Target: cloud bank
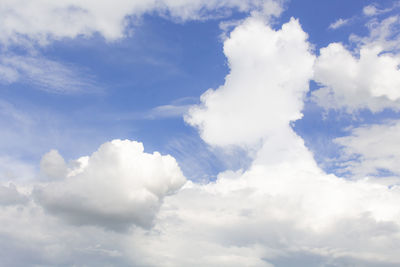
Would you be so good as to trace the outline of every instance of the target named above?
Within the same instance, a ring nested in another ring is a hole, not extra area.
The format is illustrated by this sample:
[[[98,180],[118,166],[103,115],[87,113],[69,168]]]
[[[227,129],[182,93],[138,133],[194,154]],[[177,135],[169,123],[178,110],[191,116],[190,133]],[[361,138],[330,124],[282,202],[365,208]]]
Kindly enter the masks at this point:
[[[394,54],[383,54],[364,42],[360,47],[360,58],[356,58],[341,44],[332,44],[322,50],[317,59],[298,20],[292,19],[276,31],[261,16],[254,15],[238,24],[224,44],[224,52],[229,62],[230,72],[223,85],[202,95],[201,104],[193,107],[185,118],[188,123],[197,128],[204,141],[211,145],[229,150],[233,146],[238,146],[250,153],[253,160],[247,170],[220,172],[216,181],[205,184],[186,182],[174,158],[156,153],[145,153],[142,144],[137,142],[116,140],[104,144],[90,156],[67,162],[54,150],[43,156],[40,171],[50,180],[32,185],[30,192],[21,185],[1,185],[0,190],[0,246],[4,262],[17,266],[32,265],[59,265],[178,266],[398,266],[400,262],[398,251],[400,243],[400,193],[398,184],[384,185],[366,179],[348,180],[327,174],[318,167],[311,153],[291,127],[292,123],[302,117],[302,111],[310,80],[315,79],[326,87],[313,93],[319,104],[329,103],[321,92],[326,89],[337,101],[325,108],[345,108],[349,111],[365,107],[374,111],[386,107],[396,108],[398,96],[391,86],[397,85],[393,70]],[[357,140],[368,140],[368,131],[385,131],[384,126],[354,129],[351,136],[336,141],[348,148],[349,154],[368,154],[363,150],[358,149]],[[370,62],[380,64],[385,73],[375,70],[368,78],[373,82],[377,75],[389,75],[390,85],[377,79],[373,87],[362,82],[360,74],[367,75]],[[372,134],[380,143],[396,139],[395,134],[383,136]],[[363,97],[367,104],[356,102],[351,97],[355,90]],[[345,80],[352,90],[346,90],[335,78]],[[378,156],[391,155],[393,150],[382,150]],[[380,44],[387,48],[391,44],[378,38]],[[373,168],[379,168],[378,162],[371,162]]]
[[[313,56],[309,50],[305,35],[297,21],[292,20],[276,32],[259,20],[251,18],[237,27],[225,44],[231,71],[224,86],[214,91],[208,91],[202,97],[202,105],[196,107],[189,113],[188,122],[198,127],[205,141],[217,146],[249,144],[262,140],[250,168],[244,171],[220,173],[216,182],[205,185],[189,184],[164,205],[155,228],[159,234],[146,239],[148,246],[141,246],[143,236],[136,233],[137,243],[133,241],[133,250],[139,250],[141,255],[147,255],[141,264],[153,266],[160,262],[173,266],[187,265],[194,266],[208,265],[213,266],[272,266],[317,266],[330,264],[340,266],[363,265],[394,265],[400,261],[394,248],[390,244],[399,244],[399,220],[400,210],[397,206],[400,197],[397,185],[390,189],[386,186],[363,181],[352,182],[325,173],[318,167],[303,141],[290,127],[290,122],[301,117],[302,102],[307,85],[313,74]],[[259,73],[253,69],[268,70],[273,67],[280,70],[286,70],[285,75],[274,75],[260,82],[255,78],[263,79],[268,73]],[[272,65],[269,57],[263,57],[266,46],[270,52],[289,47],[294,42],[297,48],[272,55],[275,60]],[[229,54],[230,44],[242,45],[242,54]],[[235,67],[246,63],[253,77],[239,67],[240,72]],[[255,45],[250,37],[263,39],[266,34],[265,43]],[[237,114],[244,114],[229,120],[229,114]],[[238,58],[244,60],[242,64],[233,64]],[[241,134],[241,131],[251,131],[255,134]],[[154,247],[162,253],[151,253]],[[251,102],[254,94],[259,102]],[[289,76],[292,83],[286,87]],[[275,109],[268,110],[270,103]],[[292,255],[298,254],[300,261]],[[252,112],[253,108],[262,112]],[[286,56],[292,60],[285,61]]]

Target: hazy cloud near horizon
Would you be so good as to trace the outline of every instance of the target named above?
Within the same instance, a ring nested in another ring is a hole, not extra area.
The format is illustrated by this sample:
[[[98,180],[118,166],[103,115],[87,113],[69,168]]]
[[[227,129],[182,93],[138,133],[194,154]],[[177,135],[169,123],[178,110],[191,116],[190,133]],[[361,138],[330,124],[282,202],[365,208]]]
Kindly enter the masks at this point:
[[[299,19],[292,18],[277,28],[271,21],[269,15],[280,15],[284,2],[255,0],[195,1],[121,1],[111,4],[69,0],[56,3],[42,1],[30,4],[8,1],[0,8],[0,15],[7,10],[16,10],[1,19],[8,24],[0,30],[0,40],[5,43],[22,41],[18,37],[44,45],[56,39],[101,33],[108,41],[124,37],[125,26],[121,26],[128,15],[137,16],[153,12],[179,20],[206,19],[217,16],[216,12],[235,10],[249,13],[245,19],[238,21],[222,45],[229,69],[223,84],[202,94],[199,104],[191,105],[183,118],[187,124],[197,130],[200,137],[210,148],[220,149],[228,154],[239,148],[249,161],[248,168],[227,170],[219,173],[215,181],[197,182],[187,180],[174,156],[158,152],[148,152],[145,144],[135,141],[115,139],[100,145],[93,153],[70,160],[54,148],[43,155],[37,171],[27,168],[31,179],[12,179],[0,172],[0,257],[4,266],[298,266],[396,266],[400,264],[400,205],[398,134],[399,120],[386,120],[379,124],[366,124],[348,129],[348,135],[333,140],[340,146],[339,156],[346,162],[342,166],[351,176],[344,178],[321,169],[304,140],[292,127],[295,121],[302,119],[305,102],[311,99],[325,111],[339,111],[346,115],[365,110],[375,113],[385,109],[397,111],[400,103],[399,56],[395,29],[399,21],[393,16],[375,22],[369,29],[369,37],[352,36],[357,45],[353,50],[339,43],[331,43],[317,53]],[[26,12],[31,9],[41,19],[28,26],[30,20]],[[392,175],[383,182],[376,179],[382,169]],[[12,112],[22,125],[29,124],[18,112]],[[310,83],[313,79],[320,86],[310,93]],[[70,21],[70,29],[64,32],[62,26]],[[3,102],[3,110],[15,111]]]

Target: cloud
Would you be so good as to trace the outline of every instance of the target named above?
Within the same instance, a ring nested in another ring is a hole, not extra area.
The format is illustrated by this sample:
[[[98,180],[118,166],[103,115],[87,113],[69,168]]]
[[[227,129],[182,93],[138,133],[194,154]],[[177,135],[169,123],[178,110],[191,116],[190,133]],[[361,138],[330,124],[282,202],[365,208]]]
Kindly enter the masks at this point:
[[[105,0],[97,1],[83,1],[73,0],[51,1],[34,0],[28,3],[20,0],[4,0],[0,8],[0,41],[5,44],[12,43],[23,43],[31,40],[41,45],[45,45],[52,40],[64,38],[74,38],[78,36],[90,36],[97,32],[110,41],[123,37],[130,18],[135,19],[139,18],[143,15],[155,13],[179,20],[196,20],[215,16],[227,9],[234,9],[244,12],[248,12],[261,9],[265,14],[279,15],[282,10],[280,1],[266,0],[214,0],[210,1],[198,0],[135,0],[131,1],[121,0],[110,2]]]
[[[89,38],[97,33],[110,42],[126,37],[132,32],[132,27],[145,15],[157,14],[176,21],[201,20],[215,17],[228,16],[232,10],[248,13],[253,12],[260,12],[267,16],[278,16],[282,11],[282,0],[214,0],[210,1],[200,0],[135,0],[131,1],[123,0],[118,0],[111,3],[105,0],[97,1],[59,0],[61,1],[33,0],[28,3],[20,0],[5,0],[0,7],[0,45],[6,51],[16,45],[20,47],[39,55],[38,46],[45,46],[54,41],[69,38],[83,37]],[[99,89],[88,72],[70,65],[64,64],[38,56],[24,55],[10,55],[3,52],[0,62],[0,82],[7,84],[21,82],[47,92],[65,94],[97,91]]]
[[[169,266],[267,266],[285,264],[285,266],[324,266],[328,265],[339,266],[396,266],[400,261],[396,248],[400,241],[400,210],[398,206],[400,195],[399,186],[388,187],[365,180],[351,181],[324,173],[317,165],[310,151],[305,147],[304,142],[290,127],[290,123],[301,114],[303,93],[312,74],[313,55],[309,51],[306,37],[297,21],[293,20],[284,25],[281,30],[274,31],[257,18],[250,18],[237,27],[225,43],[225,50],[231,69],[224,86],[214,91],[208,91],[202,98],[203,105],[196,107],[191,111],[187,120],[198,128],[205,141],[218,146],[248,144],[259,141],[260,145],[256,150],[253,161],[247,170],[227,171],[219,174],[217,180],[204,185],[189,182],[181,191],[166,200],[159,213],[151,233],[140,231],[133,233],[130,248],[135,252],[132,256],[138,265],[157,266],[160,261]],[[272,68],[286,71],[281,77],[272,71],[268,79],[263,79],[268,73],[258,71]],[[235,45],[241,53],[233,53],[229,45]],[[250,131],[245,134],[250,140],[244,140],[240,131]],[[255,83],[265,96],[253,89]],[[295,44],[293,52],[284,49]],[[262,115],[258,116],[251,109],[258,109]],[[259,101],[251,102],[253,93]],[[250,74],[238,66],[248,67]],[[209,135],[209,130],[220,135]],[[288,87],[286,80],[292,81]],[[259,126],[254,128],[253,121]],[[298,64],[291,65],[292,60]]]
[[[391,121],[383,124],[367,125],[352,129],[349,136],[341,137],[334,140],[337,144],[342,145],[342,151],[344,159],[343,163],[345,170],[350,171],[355,177],[378,176],[384,176],[386,171],[386,176],[391,175],[400,176],[400,157],[399,148],[400,138],[399,134],[400,130],[400,121]]]
[[[379,15],[387,13],[391,11],[400,7],[400,2],[398,1],[394,1],[391,7],[385,8],[383,9],[379,8],[378,4],[375,3],[373,4],[368,5],[363,8],[363,14],[366,16],[370,17]]]
[[[83,70],[79,70],[75,67],[64,64],[41,57],[37,56],[29,56],[3,55],[0,60],[0,82],[7,84],[18,82],[28,84],[38,89],[48,92],[61,94],[82,93],[89,93],[98,90],[91,76]]]
[[[42,173],[50,178],[57,179],[65,177],[67,174],[68,169],[64,159],[63,158],[56,150],[51,150],[42,157],[40,164],[40,168]]]
[[[152,154],[144,153],[142,144],[137,142],[115,140],[101,146],[97,152],[75,164],[78,169],[72,169],[72,175],[65,175],[66,164],[57,152],[51,151],[43,157],[41,164],[45,172],[51,175],[60,175],[57,179],[42,187],[37,187],[34,191],[35,198],[47,211],[72,223],[80,225],[96,225],[115,230],[125,230],[134,224],[144,227],[149,227],[165,196],[172,194],[176,191],[185,183],[185,179],[180,170],[174,158],[170,156],[163,156],[156,152]]]
[[[350,19],[343,19],[341,18],[337,20],[331,24],[330,24],[328,28],[333,30],[337,29],[346,25],[350,22]]]
[[[118,117],[118,120],[152,120],[165,119],[178,118],[182,118],[193,105],[198,102],[197,98],[193,97],[184,97],[175,100],[168,104],[164,105],[157,106],[145,111],[119,114],[113,114],[112,118]]]
[[[8,66],[0,65],[0,81],[2,81],[4,83],[12,83],[18,80],[18,73],[15,69]]]
[[[372,5],[368,5],[363,8],[363,14],[367,16],[372,16],[377,14],[378,12],[378,8],[377,10],[376,6]]]
[[[224,173],[219,176],[217,181],[204,186],[194,185],[186,187],[176,195],[168,199],[160,211],[155,228],[150,235],[135,231],[131,240],[135,258],[139,264],[157,266],[160,261],[171,266],[189,265],[194,266],[242,266],[246,262],[253,266],[267,266],[271,263],[292,259],[294,254],[298,254],[298,261],[307,262],[308,258],[318,258],[303,266],[323,266],[329,264],[344,266],[360,265],[364,262],[379,266],[395,266],[400,260],[395,248],[389,244],[400,244],[399,233],[398,209],[399,193],[398,188],[389,191],[386,186],[374,185],[364,182],[351,182],[329,175],[322,174],[317,168],[302,168],[286,161],[286,166],[276,167],[254,166],[245,173]],[[293,261],[290,266],[300,266]]]
[[[89,37],[98,34],[104,37],[106,41],[115,41],[129,35],[132,30],[132,25],[136,24],[141,17],[147,14],[157,14],[176,21],[199,20],[229,15],[232,10],[248,13],[253,12],[260,12],[266,16],[278,16],[282,11],[283,0],[206,0],[135,0],[131,1],[123,0],[118,0],[111,3],[105,0],[97,1],[59,0],[61,1],[33,0],[28,3],[20,0],[5,0],[0,7],[0,45],[6,48],[18,45],[36,53],[37,46],[44,46],[56,40],[60,40],[64,38]],[[98,89],[89,73],[39,56],[25,56],[8,55],[3,53],[0,62],[0,82],[7,84],[22,82],[48,92],[61,94],[94,91]],[[174,111],[168,110],[169,114]]]
[[[209,90],[201,96],[201,105],[196,106],[191,109],[185,119],[189,124],[198,128],[203,139],[211,145],[220,146],[238,145],[246,147],[255,145],[274,131],[278,131],[288,126],[288,121],[294,121],[302,117],[303,97],[308,89],[308,82],[312,75],[312,68],[314,57],[306,40],[308,35],[302,31],[298,21],[294,19],[283,25],[281,30],[276,31],[266,26],[260,18],[249,18],[232,32],[230,38],[225,41],[224,50],[231,70],[226,79],[225,84],[216,90]]]
[[[314,79],[323,87],[313,93],[314,100],[323,107],[327,109],[342,109],[350,112],[360,109],[369,109],[374,112],[380,111],[386,108],[390,108],[398,110],[400,106],[400,92],[396,89],[400,87],[400,71],[398,67],[400,63],[400,57],[398,53],[398,37],[395,37],[396,29],[400,22],[399,17],[390,17],[379,23],[370,24],[370,36],[365,38],[352,36],[352,40],[357,43],[359,48],[353,53],[347,49],[340,43],[333,43],[320,50],[320,55],[315,64],[315,72]]]
[[[207,183],[211,180],[215,180],[216,176],[220,171],[228,169],[233,170],[237,170],[248,167],[252,160],[251,158],[247,156],[247,151],[242,149],[223,149],[216,147],[212,147],[208,145],[198,136],[191,134],[179,134],[171,138],[165,146],[166,151],[174,156],[181,167],[183,172],[188,179],[200,183]]]
[[[111,231],[105,231],[101,228],[97,227],[78,227],[68,224],[64,224],[62,220],[48,214],[32,200],[22,205],[0,206],[0,223],[1,227],[0,234],[0,255],[2,259],[2,265],[19,267],[35,265],[50,266],[94,265],[99,266],[105,265],[130,266],[132,265],[120,255],[123,251],[121,244],[121,234]]]
[[[324,173],[318,166],[303,141],[292,129],[291,123],[302,116],[303,101],[313,74],[314,56],[310,50],[306,35],[297,20],[292,19],[278,30],[274,30],[260,17],[254,16],[241,22],[225,42],[224,48],[231,70],[224,85],[203,95],[201,104],[191,110],[186,120],[199,129],[202,138],[210,144],[229,150],[232,145],[251,151],[252,161],[247,169],[235,171],[228,170],[219,174],[217,180],[207,184],[187,183],[173,157],[145,153],[140,143],[116,140],[103,145],[89,157],[66,163],[55,150],[44,156],[42,169],[55,176],[64,176],[45,184],[37,184],[33,192],[34,200],[22,207],[0,207],[0,248],[5,248],[5,262],[42,265],[82,265],[157,266],[217,266],[398,266],[400,262],[398,251],[400,244],[400,188],[396,185],[391,187],[362,180],[352,181]],[[128,228],[133,225],[144,226]]]
[[[0,181],[3,182],[21,180],[34,180],[36,175],[36,165],[32,163],[27,163],[24,161],[15,157],[8,155],[0,155]]]
[[[188,109],[192,106],[190,105],[161,105],[151,109],[145,117],[149,119],[172,118],[181,117],[188,111]]]
[[[24,204],[28,201],[28,197],[22,194],[18,191],[16,186],[14,184],[10,184],[7,186],[0,185],[0,205],[8,206],[9,205],[13,205]]]

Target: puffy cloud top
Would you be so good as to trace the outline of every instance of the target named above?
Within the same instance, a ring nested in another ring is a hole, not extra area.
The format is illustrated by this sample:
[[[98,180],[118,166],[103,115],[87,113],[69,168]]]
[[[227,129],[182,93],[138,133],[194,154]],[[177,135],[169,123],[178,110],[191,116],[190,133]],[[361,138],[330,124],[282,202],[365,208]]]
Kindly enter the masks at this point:
[[[145,153],[141,143],[124,140],[115,140],[104,144],[86,160],[79,160],[82,164],[70,170],[70,175],[52,182],[45,186],[36,188],[34,194],[37,201],[48,211],[53,214],[61,217],[74,224],[83,224],[96,225],[115,230],[123,230],[134,224],[144,227],[149,227],[162,202],[164,197],[176,191],[185,183],[185,179],[175,159],[169,155],[163,156],[156,152],[152,154]],[[44,156],[42,163],[45,162],[48,169],[55,173],[59,173],[61,160],[59,154],[52,151]],[[54,162],[55,166],[48,166]]]
[[[312,76],[314,57],[310,51],[310,47],[307,41],[307,35],[301,28],[298,21],[294,19],[283,25],[281,30],[275,31],[265,24],[261,19],[254,17],[247,20],[235,29],[224,45],[224,51],[228,59],[231,70],[230,74],[226,77],[225,84],[216,90],[209,90],[201,96],[202,104],[191,109],[185,120],[193,126],[199,128],[201,136],[205,141],[212,145],[224,146],[231,145],[250,146],[256,144],[269,135],[288,127],[289,123],[302,117],[303,97],[308,90],[308,83]]]
[[[327,109],[342,109],[348,112],[361,109],[368,109],[374,112],[379,112],[386,108],[391,108],[396,110],[400,110],[400,71],[398,67],[400,63],[398,28],[400,24],[400,17],[394,16],[379,22],[375,21],[371,22],[370,29],[370,36],[364,38],[352,36],[353,41],[359,46],[353,51],[348,50],[341,43],[333,43],[320,50],[320,55],[317,60],[315,66],[315,75],[314,79],[324,87],[313,93],[314,99],[323,107]]]
[[[398,109],[400,106],[400,93],[398,89],[400,86],[400,72],[397,67],[400,62],[398,57],[388,54],[381,54],[383,49],[379,47],[365,47],[360,50],[360,55],[359,60],[354,56],[340,44],[334,43],[325,48],[321,49],[321,54],[317,61],[315,68],[315,79],[320,83],[327,86],[313,94],[322,106],[329,108],[345,108],[351,110],[362,108],[368,108],[374,111],[379,111],[387,107],[392,107]]]
[[[224,48],[231,70],[223,86],[215,90],[210,90],[202,96],[202,104],[193,108],[185,120],[198,128],[203,139],[210,144],[223,147],[233,145],[258,149],[248,170],[221,172],[215,181],[204,184],[186,182],[174,157],[145,153],[141,143],[117,140],[103,144],[94,154],[68,163],[55,151],[51,151],[42,158],[41,171],[54,179],[41,187],[37,182],[33,193],[34,201],[21,200],[20,188],[0,185],[0,247],[6,263],[13,265],[22,258],[21,264],[51,265],[190,266],[397,266],[400,262],[398,250],[400,243],[400,186],[396,183],[389,186],[365,179],[353,181],[340,178],[320,170],[303,140],[290,128],[290,123],[302,116],[303,99],[313,74],[314,57],[307,39],[297,20],[293,19],[275,31],[259,17],[255,15],[239,23],[225,43]],[[357,76],[360,71],[372,82],[380,72],[372,65],[377,62],[389,75],[390,83],[394,82],[392,68],[386,68],[395,55],[387,53],[388,43],[379,40],[371,45],[361,45],[359,58],[339,44],[333,44],[322,50],[316,65],[316,79],[325,85],[335,97],[343,95],[336,104],[359,109],[358,102],[345,102],[353,97],[366,97],[368,107],[372,107],[370,99],[386,99],[384,104],[397,102],[398,94],[378,79],[376,86],[371,87]],[[337,139],[349,156],[361,155],[369,164],[352,165],[353,169],[369,167],[372,171],[384,167],[399,173],[397,151],[399,123],[394,121],[389,127],[378,125],[353,129],[351,136]],[[345,92],[335,77],[348,83],[350,89]],[[250,3],[231,1],[209,1],[210,5],[218,3]],[[132,225],[142,226],[121,234],[115,231],[127,230]],[[385,48],[385,53],[374,51],[378,44]],[[23,257],[25,250],[40,257]],[[164,3],[184,4],[190,1],[175,2],[171,0]],[[374,149],[376,157],[364,148]],[[384,158],[386,165],[382,165],[378,158]],[[80,225],[101,226],[97,227],[79,227]]]
[[[7,186],[0,185],[0,206],[2,205],[6,206],[11,205],[25,204],[28,200],[28,198],[26,195],[22,194],[18,191],[16,186],[14,184],[10,184]]]

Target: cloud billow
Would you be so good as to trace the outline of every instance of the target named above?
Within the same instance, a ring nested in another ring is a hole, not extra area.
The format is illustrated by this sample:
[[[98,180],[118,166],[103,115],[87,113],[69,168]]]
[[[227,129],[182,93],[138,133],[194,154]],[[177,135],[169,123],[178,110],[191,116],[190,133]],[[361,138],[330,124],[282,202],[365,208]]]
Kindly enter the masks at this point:
[[[110,2],[106,0],[96,1],[65,0],[55,1],[44,1],[36,0],[27,2],[23,1],[5,0],[0,7],[0,41],[4,44],[25,44],[32,41],[40,45],[45,45],[54,40],[65,38],[74,38],[78,36],[83,36],[87,37],[97,33],[101,35],[107,40],[112,41],[124,37],[126,33],[126,28],[129,23],[129,18],[133,20],[138,19],[146,14],[156,13],[174,19],[183,21],[192,20],[200,20],[218,16],[219,11],[236,9],[242,12],[247,12],[258,10],[269,15],[279,15],[282,10],[280,1],[270,0],[183,0],[133,0],[129,1],[119,0]]]
[[[221,172],[216,181],[207,185],[189,184],[166,202],[161,209],[154,231],[161,234],[149,237],[135,232],[132,248],[144,257],[137,261],[145,265],[156,266],[158,262],[165,262],[172,266],[242,266],[247,264],[251,266],[270,266],[275,263],[293,260],[290,255],[296,253],[306,267],[331,263],[339,265],[358,265],[368,263],[373,265],[390,264],[400,260],[395,249],[387,249],[393,244],[400,244],[398,237],[400,208],[396,205],[400,200],[398,187],[390,188],[364,180],[350,181],[323,172],[317,165],[312,154],[306,147],[303,140],[290,128],[290,122],[300,118],[305,93],[308,89],[308,82],[313,78],[314,58],[307,42],[307,37],[295,19],[283,25],[281,30],[274,31],[260,19],[251,18],[239,24],[225,43],[225,50],[231,69],[224,86],[207,92],[202,96],[202,104],[191,109],[186,119],[191,124],[199,128],[202,138],[211,145],[223,147],[237,145],[253,149],[251,145],[257,144],[252,164],[247,170]],[[237,46],[242,53],[232,53],[231,46]],[[151,248],[156,248],[164,253],[154,254]],[[140,244],[145,240],[151,244],[144,247]],[[293,261],[290,266],[297,266]]]
[[[185,179],[176,162],[171,156],[163,156],[156,152],[152,154],[144,153],[142,144],[137,142],[115,140],[101,146],[92,156],[80,159],[80,163],[67,174],[58,154],[52,151],[43,158],[44,172],[54,175],[66,173],[64,177],[58,177],[45,186],[35,188],[33,193],[36,201],[50,213],[60,217],[71,223],[79,225],[95,225],[109,229],[120,231],[128,229],[132,224],[147,228],[151,226],[154,218],[165,196],[172,194],[176,191],[185,183]]]
[[[256,17],[247,19],[231,33],[231,37],[224,42],[224,50],[231,70],[226,79],[225,84],[216,90],[209,90],[201,96],[202,104],[191,109],[185,119],[190,124],[198,128],[203,139],[211,145],[222,146],[236,145],[243,146],[251,146],[260,141],[265,137],[276,133],[289,126],[289,121],[294,121],[302,117],[303,98],[308,90],[308,84],[313,72],[314,55],[311,54],[309,45],[306,41],[308,35],[302,31],[298,21],[294,19],[283,25],[281,30],[275,31],[265,25],[262,19]]]
[[[224,51],[231,69],[223,85],[202,95],[200,105],[193,106],[185,117],[186,122],[197,129],[202,139],[210,145],[227,151],[236,146],[248,152],[252,160],[247,169],[223,171],[214,182],[197,183],[186,180],[174,158],[156,153],[146,153],[141,142],[115,140],[104,144],[93,154],[68,163],[54,149],[42,157],[41,172],[48,180],[33,184],[32,196],[34,201],[16,200],[24,186],[0,187],[5,205],[0,211],[0,229],[7,233],[7,240],[26,240],[27,251],[36,251],[28,246],[42,244],[46,248],[35,265],[95,265],[99,257],[107,259],[113,265],[160,266],[397,266],[400,262],[398,251],[400,244],[400,192],[397,184],[389,186],[366,179],[345,179],[324,172],[317,164],[303,140],[290,125],[303,117],[302,111],[310,81],[314,79],[325,87],[313,92],[314,99],[325,108],[345,108],[349,113],[362,107],[370,108],[397,107],[398,92],[377,78],[382,72],[375,72],[367,79],[378,80],[375,87],[366,87],[362,79],[370,70],[370,62],[382,64],[385,73],[392,77],[395,58],[391,55],[380,54],[369,45],[361,46],[359,59],[340,44],[330,44],[316,56],[298,20],[292,19],[275,30],[260,13],[255,13],[238,23],[224,43]],[[381,163],[360,145],[359,141],[375,143],[379,148],[377,156],[389,158],[396,152],[390,144],[397,140],[398,123],[391,122],[391,132],[385,135],[380,134],[388,129],[384,126],[353,128],[351,135],[337,140],[349,155],[362,154],[367,160],[366,164],[352,165],[355,172],[366,165],[374,171]],[[269,3],[261,1],[209,1],[172,1],[161,1],[183,19],[199,7],[213,9],[221,7],[218,2],[245,11],[251,3]],[[112,39],[121,36],[120,28],[113,28],[125,12],[120,11],[105,29],[96,24],[106,37]],[[154,2],[150,1],[134,2],[143,14]],[[328,102],[324,89],[338,101]],[[398,172],[396,156],[390,167]],[[9,242],[15,251],[21,251],[16,242]],[[26,237],[27,225],[35,230]],[[355,91],[365,98],[353,99]],[[104,10],[99,7],[96,14],[100,16]],[[81,31],[78,26],[76,33],[71,32],[71,38]],[[374,105],[376,98],[385,100]],[[354,91],[345,90],[349,84]],[[396,86],[397,79],[389,79]],[[391,45],[381,40],[379,44]]]

